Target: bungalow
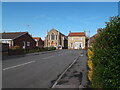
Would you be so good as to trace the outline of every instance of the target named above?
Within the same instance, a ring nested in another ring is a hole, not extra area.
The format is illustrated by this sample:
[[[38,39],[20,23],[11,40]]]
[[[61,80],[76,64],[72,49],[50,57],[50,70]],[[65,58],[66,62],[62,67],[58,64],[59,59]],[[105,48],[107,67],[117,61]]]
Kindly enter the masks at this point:
[[[5,32],[0,34],[2,34],[2,40],[1,38],[2,43],[8,43],[9,44],[9,48],[11,48],[15,46],[18,46],[23,49],[34,49],[36,46],[36,42],[35,41],[32,37],[28,32]]]
[[[44,41],[39,37],[33,37],[33,38],[36,42],[36,46],[41,48],[44,47]]]

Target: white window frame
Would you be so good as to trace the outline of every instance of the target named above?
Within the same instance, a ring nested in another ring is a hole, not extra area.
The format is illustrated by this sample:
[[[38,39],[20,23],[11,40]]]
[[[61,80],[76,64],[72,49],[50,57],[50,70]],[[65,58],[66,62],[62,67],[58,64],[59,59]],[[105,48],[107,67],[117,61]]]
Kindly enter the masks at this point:
[[[82,40],[82,37],[80,37],[80,40]]]
[[[27,42],[27,46],[30,46],[30,42]]]
[[[72,38],[71,36],[71,40],[74,40],[73,36]]]
[[[6,43],[9,44],[10,47],[12,39],[0,39],[2,42],[2,43]]]
[[[27,42],[23,41],[23,49],[27,48],[26,47],[26,43]]]

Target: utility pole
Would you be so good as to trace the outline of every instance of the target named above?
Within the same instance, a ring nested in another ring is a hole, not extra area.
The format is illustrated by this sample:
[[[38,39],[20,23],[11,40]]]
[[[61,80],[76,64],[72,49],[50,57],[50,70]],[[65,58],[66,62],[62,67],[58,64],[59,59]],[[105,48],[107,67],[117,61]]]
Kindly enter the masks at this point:
[[[48,49],[48,29],[47,31],[47,51]]]
[[[88,32],[88,46],[89,48],[90,40],[90,29]]]

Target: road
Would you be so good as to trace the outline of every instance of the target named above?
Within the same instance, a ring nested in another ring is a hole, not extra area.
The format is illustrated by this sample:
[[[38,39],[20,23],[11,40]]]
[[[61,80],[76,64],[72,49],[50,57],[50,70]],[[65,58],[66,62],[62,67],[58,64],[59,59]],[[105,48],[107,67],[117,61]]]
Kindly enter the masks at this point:
[[[58,75],[62,73],[66,67],[67,67],[73,62],[76,57],[80,56],[80,54],[84,51],[82,50],[62,50],[58,51],[54,51],[50,53],[42,54],[30,55],[24,56],[13,58],[7,60],[3,60],[3,77],[2,83],[3,88],[49,88],[51,85],[51,81],[56,79]]]

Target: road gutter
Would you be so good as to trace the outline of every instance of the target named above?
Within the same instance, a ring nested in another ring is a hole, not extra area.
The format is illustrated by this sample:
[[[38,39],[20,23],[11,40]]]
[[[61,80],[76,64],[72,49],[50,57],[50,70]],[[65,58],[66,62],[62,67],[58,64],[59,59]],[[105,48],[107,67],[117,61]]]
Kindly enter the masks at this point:
[[[63,76],[68,70],[69,69],[71,68],[78,59],[80,56],[78,56],[78,57],[74,59],[74,60],[63,72],[58,78],[55,82],[51,87],[50,90],[52,90],[57,84]]]
[[[51,50],[53,51],[49,51],[37,52],[25,54],[29,56],[30,55],[36,55],[49,53],[54,52],[61,51],[59,50]]]

